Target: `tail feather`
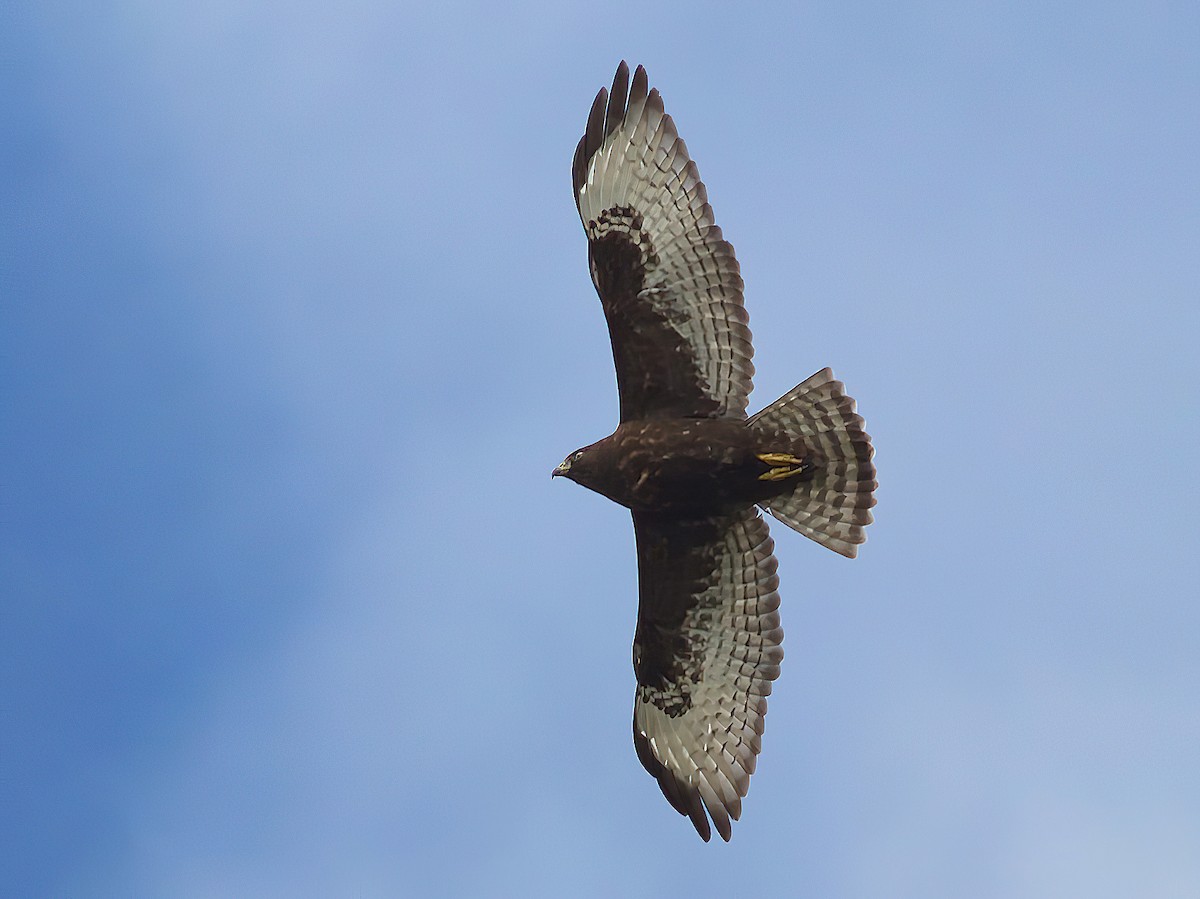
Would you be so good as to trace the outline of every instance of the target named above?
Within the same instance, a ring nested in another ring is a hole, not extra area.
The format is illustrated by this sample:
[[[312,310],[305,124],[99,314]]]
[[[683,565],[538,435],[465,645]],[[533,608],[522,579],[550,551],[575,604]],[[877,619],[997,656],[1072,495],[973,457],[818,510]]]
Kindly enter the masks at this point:
[[[855,401],[844,394],[844,386],[827,367],[815,374],[749,419],[749,425],[802,438],[813,454],[817,464],[812,478],[798,483],[792,491],[761,503],[762,508],[787,525],[838,553],[853,558],[866,538],[864,528],[874,520],[869,508],[875,506],[876,470],[872,461],[873,449],[862,418],[855,413]]]

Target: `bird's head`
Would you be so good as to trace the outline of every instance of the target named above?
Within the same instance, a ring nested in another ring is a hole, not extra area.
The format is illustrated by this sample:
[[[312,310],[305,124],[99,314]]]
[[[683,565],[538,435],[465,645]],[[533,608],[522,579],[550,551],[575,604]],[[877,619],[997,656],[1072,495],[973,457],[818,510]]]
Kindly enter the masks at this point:
[[[561,476],[591,490],[610,497],[612,455],[610,448],[611,437],[581,448],[568,455],[552,472],[552,477]]]
[[[578,480],[579,469],[583,467],[585,463],[581,463],[585,456],[587,447],[575,451],[568,455],[552,472],[552,477],[562,476],[572,480]]]

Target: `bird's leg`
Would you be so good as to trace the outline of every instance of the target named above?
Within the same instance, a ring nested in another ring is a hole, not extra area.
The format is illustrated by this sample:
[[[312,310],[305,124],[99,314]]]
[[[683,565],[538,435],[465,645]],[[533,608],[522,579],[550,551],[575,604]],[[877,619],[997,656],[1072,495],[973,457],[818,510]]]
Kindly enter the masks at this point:
[[[776,481],[802,474],[807,470],[803,459],[787,453],[762,453],[755,455],[759,460],[768,465],[773,466],[770,470],[760,475],[758,479],[768,481]]]

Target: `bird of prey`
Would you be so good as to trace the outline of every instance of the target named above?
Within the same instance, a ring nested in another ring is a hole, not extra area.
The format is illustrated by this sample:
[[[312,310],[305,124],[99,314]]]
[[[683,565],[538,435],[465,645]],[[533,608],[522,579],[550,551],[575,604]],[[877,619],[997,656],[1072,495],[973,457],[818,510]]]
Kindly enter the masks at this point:
[[[871,518],[876,483],[871,441],[841,382],[826,367],[751,417],[745,412],[752,387],[752,346],[738,264],[714,217],[696,167],[642,66],[632,76],[622,61],[609,91],[599,90],[575,154],[572,173],[576,205],[588,239],[590,272],[608,323],[619,394],[619,424],[612,435],[572,453],[553,471],[632,510],[639,579],[639,608],[632,656],[637,680],[632,733],[638,757],[676,811],[688,817],[705,842],[712,836],[709,820],[728,842],[760,750],[768,696],[783,658],[774,545],[759,509],[837,553],[854,558]]]

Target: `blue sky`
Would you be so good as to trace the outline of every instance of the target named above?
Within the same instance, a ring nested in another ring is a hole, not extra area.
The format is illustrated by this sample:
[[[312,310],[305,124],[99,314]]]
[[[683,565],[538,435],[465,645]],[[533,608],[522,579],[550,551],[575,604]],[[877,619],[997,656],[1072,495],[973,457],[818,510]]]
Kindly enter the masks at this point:
[[[1200,889],[1200,612],[1194,514],[1200,281],[1200,9],[1194,3],[650,4],[37,4],[17,2],[3,17],[0,398],[3,407],[0,893],[25,896],[572,895],[760,894],[844,897],[1191,897]],[[787,657],[771,706],[762,759],[731,845],[703,845],[636,762],[630,739],[635,572],[627,513],[548,473],[566,453],[611,431],[617,404],[609,348],[570,191],[569,163],[592,97],[622,57],[647,66],[699,165],[719,222],[739,253],[757,343],[755,409],[827,364],[848,384],[876,440],[881,487],[869,544],[852,564],[777,525]]]

